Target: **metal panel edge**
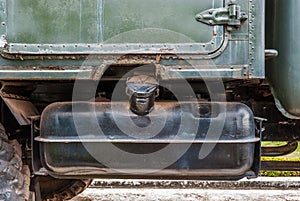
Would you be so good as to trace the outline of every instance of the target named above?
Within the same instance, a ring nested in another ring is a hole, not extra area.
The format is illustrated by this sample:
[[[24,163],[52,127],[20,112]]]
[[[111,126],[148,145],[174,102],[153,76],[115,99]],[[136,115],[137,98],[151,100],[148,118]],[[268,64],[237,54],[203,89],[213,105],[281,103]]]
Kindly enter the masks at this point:
[[[249,68],[250,72],[249,73],[249,78],[265,78],[265,53],[264,55],[265,47],[265,34],[264,36],[265,30],[265,1],[263,0],[249,0],[250,11],[248,12],[250,13],[249,18]]]
[[[7,29],[7,24],[6,26],[7,18],[7,13],[6,4],[6,0],[0,0],[0,24],[1,22],[0,27],[0,48],[6,47],[5,46],[7,43],[6,39]]]

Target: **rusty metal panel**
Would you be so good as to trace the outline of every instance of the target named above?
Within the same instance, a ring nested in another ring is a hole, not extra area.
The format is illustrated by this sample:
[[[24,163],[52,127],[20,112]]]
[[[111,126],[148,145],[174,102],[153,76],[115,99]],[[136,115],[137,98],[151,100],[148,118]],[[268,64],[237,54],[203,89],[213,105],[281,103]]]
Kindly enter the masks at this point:
[[[12,98],[6,98],[2,96],[2,98],[14,116],[18,122],[21,126],[28,125],[32,124],[31,123],[30,117],[39,115],[39,113],[35,106],[29,101],[16,99]]]

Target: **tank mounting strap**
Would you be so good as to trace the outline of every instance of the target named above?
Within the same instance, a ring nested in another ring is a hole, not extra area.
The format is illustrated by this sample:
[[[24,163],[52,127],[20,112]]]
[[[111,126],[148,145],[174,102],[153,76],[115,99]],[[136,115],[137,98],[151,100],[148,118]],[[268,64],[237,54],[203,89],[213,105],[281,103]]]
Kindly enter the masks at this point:
[[[215,143],[224,144],[244,144],[256,142],[260,141],[260,138],[247,139],[227,140],[197,140],[175,139],[141,139],[137,140],[127,139],[114,139],[116,140],[109,139],[105,139],[93,138],[89,139],[85,138],[86,139],[76,138],[68,138],[64,137],[58,138],[50,138],[52,137],[47,138],[39,136],[34,139],[34,140],[39,142],[48,143],[113,143],[120,144],[124,143],[135,144],[142,144],[146,143],[155,144],[168,144],[172,143],[177,144],[217,144]]]

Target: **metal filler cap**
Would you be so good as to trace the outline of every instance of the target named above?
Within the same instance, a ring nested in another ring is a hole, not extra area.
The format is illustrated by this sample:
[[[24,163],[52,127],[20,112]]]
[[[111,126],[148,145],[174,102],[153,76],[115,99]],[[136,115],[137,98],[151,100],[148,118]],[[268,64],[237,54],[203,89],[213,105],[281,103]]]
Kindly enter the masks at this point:
[[[154,108],[154,103],[155,99],[158,95],[158,84],[157,80],[153,77],[146,75],[139,75],[131,77],[127,81],[127,88],[126,90],[127,94],[130,98],[130,110],[135,114],[143,116],[149,114]]]

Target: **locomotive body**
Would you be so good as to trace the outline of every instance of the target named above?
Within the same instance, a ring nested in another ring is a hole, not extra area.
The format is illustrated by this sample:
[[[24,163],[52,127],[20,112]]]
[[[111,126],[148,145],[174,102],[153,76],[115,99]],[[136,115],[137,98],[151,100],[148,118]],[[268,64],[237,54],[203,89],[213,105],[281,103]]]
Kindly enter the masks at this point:
[[[297,54],[300,47],[297,37],[298,0],[268,0],[190,0],[186,1],[174,0],[67,0],[63,1],[57,0],[0,0],[0,44],[1,118],[0,141],[4,155],[0,155],[0,159],[7,162],[6,166],[0,165],[4,175],[0,180],[11,194],[5,195],[7,200],[29,199],[30,190],[36,192],[34,197],[38,200],[54,199],[58,200],[69,199],[84,190],[94,177],[103,178],[217,179],[234,179],[258,177],[259,169],[296,170],[300,167],[298,163],[261,161],[260,156],[280,156],[294,151],[298,147],[300,116],[299,87],[300,77]],[[282,147],[261,147],[261,141],[281,141],[288,143]],[[18,176],[17,184],[11,185]]]

